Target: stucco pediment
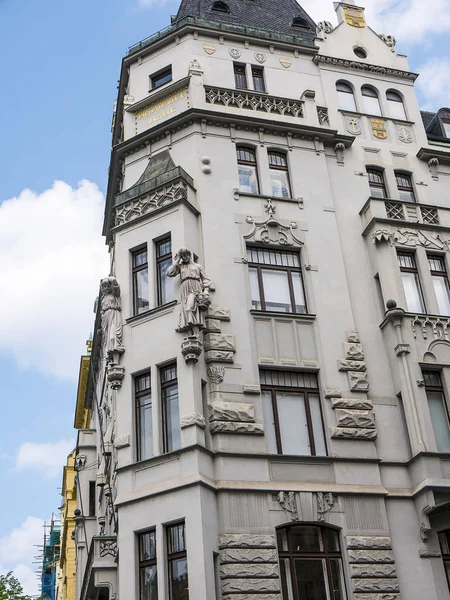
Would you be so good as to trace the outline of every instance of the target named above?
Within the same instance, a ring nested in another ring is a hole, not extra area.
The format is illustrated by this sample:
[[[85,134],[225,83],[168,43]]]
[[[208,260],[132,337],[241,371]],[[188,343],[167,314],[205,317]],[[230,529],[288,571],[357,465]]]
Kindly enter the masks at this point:
[[[251,216],[247,216],[246,223],[251,224],[251,229],[243,236],[246,242],[250,242],[267,244],[271,244],[279,246],[295,246],[299,247],[303,246],[303,242],[297,237],[296,232],[298,225],[295,221],[286,222],[280,221],[276,215],[276,207],[269,198],[265,207],[265,212],[269,215],[267,219],[258,220]]]

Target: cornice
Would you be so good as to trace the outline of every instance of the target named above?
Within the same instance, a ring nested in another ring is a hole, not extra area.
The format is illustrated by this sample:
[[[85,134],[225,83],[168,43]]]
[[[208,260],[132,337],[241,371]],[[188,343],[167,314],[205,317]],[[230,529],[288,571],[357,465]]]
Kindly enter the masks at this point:
[[[448,150],[442,150],[435,148],[437,147],[431,148],[421,147],[416,156],[421,160],[426,161],[436,158],[439,160],[439,163],[446,164],[450,164],[450,146]]]
[[[379,75],[392,77],[407,80],[413,82],[417,79],[418,74],[382,66],[334,57],[317,54],[313,57],[313,61],[316,65],[321,64],[325,64],[345,69],[361,71]]]

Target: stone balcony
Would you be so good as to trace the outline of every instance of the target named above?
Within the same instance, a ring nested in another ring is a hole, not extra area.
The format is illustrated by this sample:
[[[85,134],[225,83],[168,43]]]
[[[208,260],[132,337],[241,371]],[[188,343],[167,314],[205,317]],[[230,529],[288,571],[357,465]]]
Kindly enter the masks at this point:
[[[92,540],[85,569],[83,581],[79,598],[82,600],[88,600],[97,596],[99,588],[107,589],[109,591],[108,596],[109,600],[114,600],[117,596],[118,589],[117,582],[117,559],[118,553],[117,540],[117,536],[96,536]]]
[[[450,208],[440,206],[407,202],[395,199],[370,197],[366,202],[360,212],[364,228],[365,230],[369,225],[375,221],[388,222],[395,226],[397,221],[402,224],[422,224],[428,226],[450,227]]]

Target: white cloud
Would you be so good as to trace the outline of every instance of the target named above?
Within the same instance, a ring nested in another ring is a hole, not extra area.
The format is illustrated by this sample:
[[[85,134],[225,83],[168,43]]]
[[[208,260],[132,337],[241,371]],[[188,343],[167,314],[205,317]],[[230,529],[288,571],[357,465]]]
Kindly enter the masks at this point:
[[[60,377],[77,378],[79,357],[85,350],[85,342],[93,326],[93,305],[101,278],[109,273],[108,257],[101,231],[104,206],[103,196],[95,184],[83,180],[75,190],[62,181],[56,181],[52,188],[38,194],[26,189],[17,197],[4,201],[0,206],[0,254],[2,293],[0,297],[0,352],[12,353],[22,367],[35,369]]]
[[[36,546],[42,545],[44,532],[43,527],[44,521],[35,517],[29,516],[19,527],[12,530],[10,534],[0,538],[0,572],[5,574],[12,570],[14,575],[19,580],[26,594],[33,595],[38,593],[38,581],[33,569],[33,564],[34,556],[40,554],[39,550]]]
[[[31,469],[42,472],[46,478],[58,477],[62,475],[62,465],[66,464],[67,457],[73,450],[75,446],[75,440],[62,440],[55,443],[46,443],[40,444],[27,442],[22,444],[17,452],[15,468],[19,470]]]
[[[426,100],[423,107],[426,110],[430,110],[435,111],[437,107],[447,107],[450,103],[450,80],[448,76],[450,72],[450,56],[437,59],[433,59],[423,65],[419,69],[420,75],[416,85],[421,91],[424,99]]]

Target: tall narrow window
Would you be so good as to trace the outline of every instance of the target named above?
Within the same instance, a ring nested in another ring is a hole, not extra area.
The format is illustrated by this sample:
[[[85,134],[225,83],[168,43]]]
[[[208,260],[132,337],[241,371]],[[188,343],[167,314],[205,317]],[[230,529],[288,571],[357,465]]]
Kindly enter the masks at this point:
[[[244,64],[240,64],[234,63],[234,68],[235,84],[236,88],[241,89],[248,89],[247,82],[246,71],[246,67]]]
[[[370,191],[371,196],[381,198],[386,198],[387,196],[386,184],[385,183],[383,171],[373,168],[367,168],[368,179],[369,183]]]
[[[424,371],[423,375],[428,404],[438,452],[450,452],[450,431],[448,411],[441,378],[440,373],[436,371]]]
[[[412,202],[415,202],[415,197],[413,185],[411,175],[401,172],[396,171],[395,174],[399,196],[401,200]]]
[[[258,180],[256,156],[254,149],[240,146],[236,148],[237,155],[239,182],[239,188],[241,192],[247,193],[258,194],[259,192],[259,184]]]
[[[357,109],[353,90],[351,86],[343,82],[338,82],[336,85],[338,96],[340,109],[349,111],[356,112]]]
[[[277,197],[290,198],[291,194],[288,169],[286,153],[271,151],[268,153],[269,165],[272,187],[272,195]]]
[[[168,566],[169,588],[169,600],[189,600],[188,568],[187,561],[185,526],[184,522],[169,526],[167,529],[167,554]]]
[[[249,266],[249,272],[252,303],[252,308],[256,310],[275,312],[306,314],[307,310],[299,254],[295,252],[248,247],[247,251]]]
[[[416,313],[425,313],[425,308],[421,288],[420,281],[414,254],[398,252],[398,263],[400,268],[403,286],[406,299],[407,309],[409,312]]]
[[[96,481],[89,481],[89,516],[91,517],[96,516]]]
[[[161,306],[174,300],[174,279],[167,276],[167,270],[172,264],[172,250],[171,237],[167,236],[166,238],[156,242],[156,258],[157,280],[157,294],[158,306]]]
[[[147,246],[146,246],[134,252],[132,256],[133,266],[133,284],[134,306],[134,314],[137,315],[147,311],[149,307],[148,268],[148,259]]]
[[[372,88],[368,86],[363,86],[361,91],[363,98],[363,103],[365,112],[373,115],[380,116],[382,115],[381,108],[379,98],[377,92]]]
[[[442,556],[447,579],[447,583],[450,591],[450,530],[439,532],[439,539]]]
[[[443,256],[435,255],[428,255],[428,261],[429,265],[440,314],[446,316],[450,316],[450,290],[448,276],[446,269],[444,258]]]
[[[153,427],[152,404],[151,382],[150,371],[135,377],[135,391],[136,419],[138,435],[137,439],[138,443],[138,460],[144,460],[153,457]]]
[[[158,596],[157,571],[156,540],[156,531],[152,530],[138,536],[139,548],[139,561],[140,583],[140,600],[157,600]]]
[[[263,408],[268,452],[272,454],[307,455],[327,456],[317,377],[316,374],[262,370],[260,376],[263,399]]]
[[[263,67],[252,66],[252,70],[253,86],[255,91],[264,92],[265,92],[264,70]]]
[[[181,447],[181,431],[180,426],[179,403],[177,373],[177,368],[176,363],[168,366],[161,368],[160,373],[161,397],[162,401],[163,427],[163,451],[168,452],[175,451]]]
[[[406,120],[407,118],[405,109],[402,97],[397,92],[391,91],[387,91],[386,95],[389,114],[390,117],[395,119]]]
[[[334,529],[310,525],[295,525],[277,530],[277,539],[280,562],[281,582],[283,600],[346,600],[347,596],[343,573],[342,559],[338,532]]]

